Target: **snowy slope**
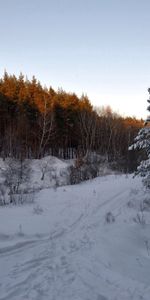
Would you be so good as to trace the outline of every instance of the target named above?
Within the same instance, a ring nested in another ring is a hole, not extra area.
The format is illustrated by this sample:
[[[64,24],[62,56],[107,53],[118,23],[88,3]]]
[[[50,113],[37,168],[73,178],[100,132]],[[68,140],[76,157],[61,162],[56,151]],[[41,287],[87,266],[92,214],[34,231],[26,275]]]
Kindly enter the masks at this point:
[[[150,300],[150,254],[149,250],[150,240],[150,212],[140,212],[141,199],[145,197],[140,178],[133,179],[132,176],[127,177],[123,175],[103,177],[74,186],[70,186],[41,190],[37,195],[35,203],[18,207],[13,206],[0,208],[0,299],[20,300],[24,299],[43,300],[132,300]],[[137,213],[144,218],[146,225],[137,223]],[[106,223],[106,216],[110,211],[113,217],[110,223]]]
[[[29,179],[22,182],[21,187],[24,190],[28,190],[28,191],[32,190],[36,191],[45,188],[47,188],[55,186],[60,186],[68,184],[69,178],[69,167],[73,164],[73,160],[62,160],[52,156],[48,156],[40,159],[27,159],[23,162],[28,166],[29,171],[28,178]],[[5,181],[6,177],[3,172],[12,168],[13,167],[10,167],[12,163],[12,161],[15,166],[15,161],[10,158],[5,159],[5,162],[1,157],[0,160],[0,183],[3,183]],[[17,171],[17,167],[15,170]]]

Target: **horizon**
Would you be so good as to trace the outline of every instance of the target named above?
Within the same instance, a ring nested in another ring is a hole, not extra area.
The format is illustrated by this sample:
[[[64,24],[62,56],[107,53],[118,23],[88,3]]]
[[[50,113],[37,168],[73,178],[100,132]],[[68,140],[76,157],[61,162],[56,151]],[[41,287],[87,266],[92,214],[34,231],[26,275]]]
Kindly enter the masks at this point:
[[[1,12],[0,27],[1,35],[0,76],[3,76],[5,68],[9,74],[14,74],[18,76],[20,72],[28,76],[29,80],[34,75],[40,81],[42,85],[51,86],[56,90],[61,87],[67,92],[75,93],[79,96],[86,93],[93,106],[110,106],[113,110],[124,116],[128,116],[145,119],[147,115],[147,102],[148,94],[147,90],[150,85],[149,71],[150,67],[150,43],[148,39],[148,31],[150,24],[149,14],[150,4],[149,0],[140,1],[133,0],[120,3],[120,0],[112,0],[104,2],[100,0],[91,1],[87,0],[78,1],[60,0],[53,1],[43,0],[22,1],[16,0],[12,1],[6,0],[1,6]]]

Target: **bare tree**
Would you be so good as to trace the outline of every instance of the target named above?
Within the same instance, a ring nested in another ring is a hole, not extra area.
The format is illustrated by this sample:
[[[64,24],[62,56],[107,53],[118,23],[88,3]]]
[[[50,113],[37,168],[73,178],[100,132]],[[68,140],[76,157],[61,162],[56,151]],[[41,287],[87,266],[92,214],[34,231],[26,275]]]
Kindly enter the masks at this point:
[[[39,141],[38,158],[39,158],[44,155],[45,150],[50,140],[51,135],[52,136],[54,126],[54,115],[52,110],[53,109],[48,107],[48,102],[45,96],[44,101],[44,109],[42,113],[40,115],[38,125],[39,123]]]
[[[79,116],[79,125],[81,140],[81,148],[85,157],[87,157],[94,148],[96,139],[96,131],[98,118],[95,112],[90,112],[86,110],[82,110],[84,111],[80,111]]]

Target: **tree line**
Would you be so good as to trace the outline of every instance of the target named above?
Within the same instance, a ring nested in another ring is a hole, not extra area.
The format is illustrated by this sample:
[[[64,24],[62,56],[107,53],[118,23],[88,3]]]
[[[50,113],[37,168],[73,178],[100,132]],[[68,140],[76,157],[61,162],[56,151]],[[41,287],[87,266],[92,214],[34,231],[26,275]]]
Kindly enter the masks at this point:
[[[0,80],[0,156],[4,158],[8,157],[19,158],[40,158],[49,155],[54,155],[61,158],[68,159],[76,157],[86,157],[93,152],[106,157],[108,161],[125,165],[134,169],[134,164],[136,160],[134,151],[129,152],[128,147],[133,141],[139,130],[143,125],[141,120],[129,117],[123,117],[113,112],[109,107],[105,108],[94,108],[85,94],[79,97],[74,93],[68,93],[62,89],[54,90],[51,86],[48,88],[42,86],[35,76],[30,80],[21,73],[18,78],[5,72],[3,76]]]

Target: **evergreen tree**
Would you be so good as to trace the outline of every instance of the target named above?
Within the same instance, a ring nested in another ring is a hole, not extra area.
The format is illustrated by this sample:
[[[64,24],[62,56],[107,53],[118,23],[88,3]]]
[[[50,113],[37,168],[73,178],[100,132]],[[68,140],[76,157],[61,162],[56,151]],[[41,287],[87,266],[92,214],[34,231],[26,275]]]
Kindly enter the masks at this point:
[[[113,113],[109,107],[103,110],[96,111],[91,104],[87,96],[83,94],[80,98],[74,93],[68,93],[61,88],[57,92],[51,87],[48,89],[42,86],[38,80],[33,76],[31,81],[21,73],[18,78],[14,75],[10,75],[5,71],[3,78],[0,79],[0,154],[3,158],[12,157],[19,158],[20,156],[24,158],[37,158],[49,154],[65,158],[73,158],[75,155],[80,156],[90,152],[96,151],[102,155],[108,155],[111,160],[122,159],[128,158],[128,146],[136,135],[141,125],[141,121],[134,119],[122,118]]]
[[[146,159],[142,160],[139,166],[138,166],[136,174],[138,174],[143,177],[143,182],[146,187],[146,188],[150,188],[150,116],[148,116],[146,122],[145,120],[145,124],[144,128],[140,129],[139,133],[138,134],[135,139],[135,141],[133,145],[129,147],[129,150],[138,149],[140,150],[143,149],[145,154],[146,154]],[[150,95],[147,101],[149,104],[147,108],[147,109],[150,113]],[[149,94],[150,94],[150,87],[148,90]]]

